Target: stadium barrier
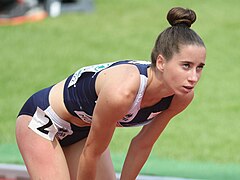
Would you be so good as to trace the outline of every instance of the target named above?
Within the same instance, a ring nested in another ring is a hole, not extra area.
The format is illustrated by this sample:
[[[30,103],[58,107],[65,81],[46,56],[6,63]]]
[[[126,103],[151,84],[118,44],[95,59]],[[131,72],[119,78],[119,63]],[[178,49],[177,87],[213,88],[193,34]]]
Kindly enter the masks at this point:
[[[30,179],[28,174],[27,171],[26,167],[23,165],[7,164],[0,164],[0,180],[3,179],[20,180],[28,180]]]
[[[0,164],[0,180],[30,180],[29,175],[28,175],[26,167],[24,165],[8,164]],[[153,176],[149,176],[139,175],[137,178],[137,180],[191,180],[189,179],[182,178],[170,177],[165,177]],[[120,178],[120,174],[118,173],[116,173],[116,176],[117,180],[121,179]]]

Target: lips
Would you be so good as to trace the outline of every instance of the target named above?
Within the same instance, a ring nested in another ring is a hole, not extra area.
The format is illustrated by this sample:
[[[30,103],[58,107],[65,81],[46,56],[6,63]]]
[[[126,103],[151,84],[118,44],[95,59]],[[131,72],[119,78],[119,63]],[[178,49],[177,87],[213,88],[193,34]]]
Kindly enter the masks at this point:
[[[183,86],[183,87],[186,92],[190,92],[194,87],[195,86]]]
[[[185,88],[190,90],[194,88],[193,86],[182,86]]]

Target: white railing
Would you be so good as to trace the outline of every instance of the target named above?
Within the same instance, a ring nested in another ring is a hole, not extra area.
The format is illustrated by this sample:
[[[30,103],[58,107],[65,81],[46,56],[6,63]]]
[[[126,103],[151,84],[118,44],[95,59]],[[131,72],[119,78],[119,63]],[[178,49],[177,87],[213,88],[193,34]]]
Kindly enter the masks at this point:
[[[30,180],[29,175],[28,175],[26,167],[24,165],[8,164],[0,164],[0,180],[7,179],[16,180],[20,179],[21,180]],[[191,180],[189,179],[182,178],[170,177],[165,177],[153,176],[149,176],[139,175],[137,178],[137,180]],[[120,176],[120,174],[118,173],[116,173],[117,180],[119,180]]]
[[[15,179],[28,180],[30,179],[25,166],[23,165],[7,164],[0,164],[0,180],[1,178],[10,179]]]

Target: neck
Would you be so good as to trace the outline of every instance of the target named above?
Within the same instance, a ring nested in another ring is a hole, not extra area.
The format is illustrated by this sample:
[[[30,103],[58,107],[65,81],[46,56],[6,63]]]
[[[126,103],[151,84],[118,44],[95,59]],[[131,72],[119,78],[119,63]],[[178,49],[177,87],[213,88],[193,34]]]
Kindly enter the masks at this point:
[[[173,95],[173,92],[168,89],[164,84],[164,81],[162,80],[162,76],[161,72],[157,71],[154,67],[150,67],[147,71],[148,71],[148,80],[146,89],[143,98],[143,102],[141,103],[145,104],[142,106],[148,106],[153,105],[160,101],[163,98],[168,96]]]

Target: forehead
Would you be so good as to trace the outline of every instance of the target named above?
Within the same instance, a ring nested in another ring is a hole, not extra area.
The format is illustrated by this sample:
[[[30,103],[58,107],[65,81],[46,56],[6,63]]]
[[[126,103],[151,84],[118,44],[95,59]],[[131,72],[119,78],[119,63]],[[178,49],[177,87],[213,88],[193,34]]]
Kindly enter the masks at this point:
[[[196,45],[181,45],[178,53],[175,53],[172,58],[172,60],[177,61],[186,61],[200,63],[205,63],[206,55],[206,48],[202,46]]]

